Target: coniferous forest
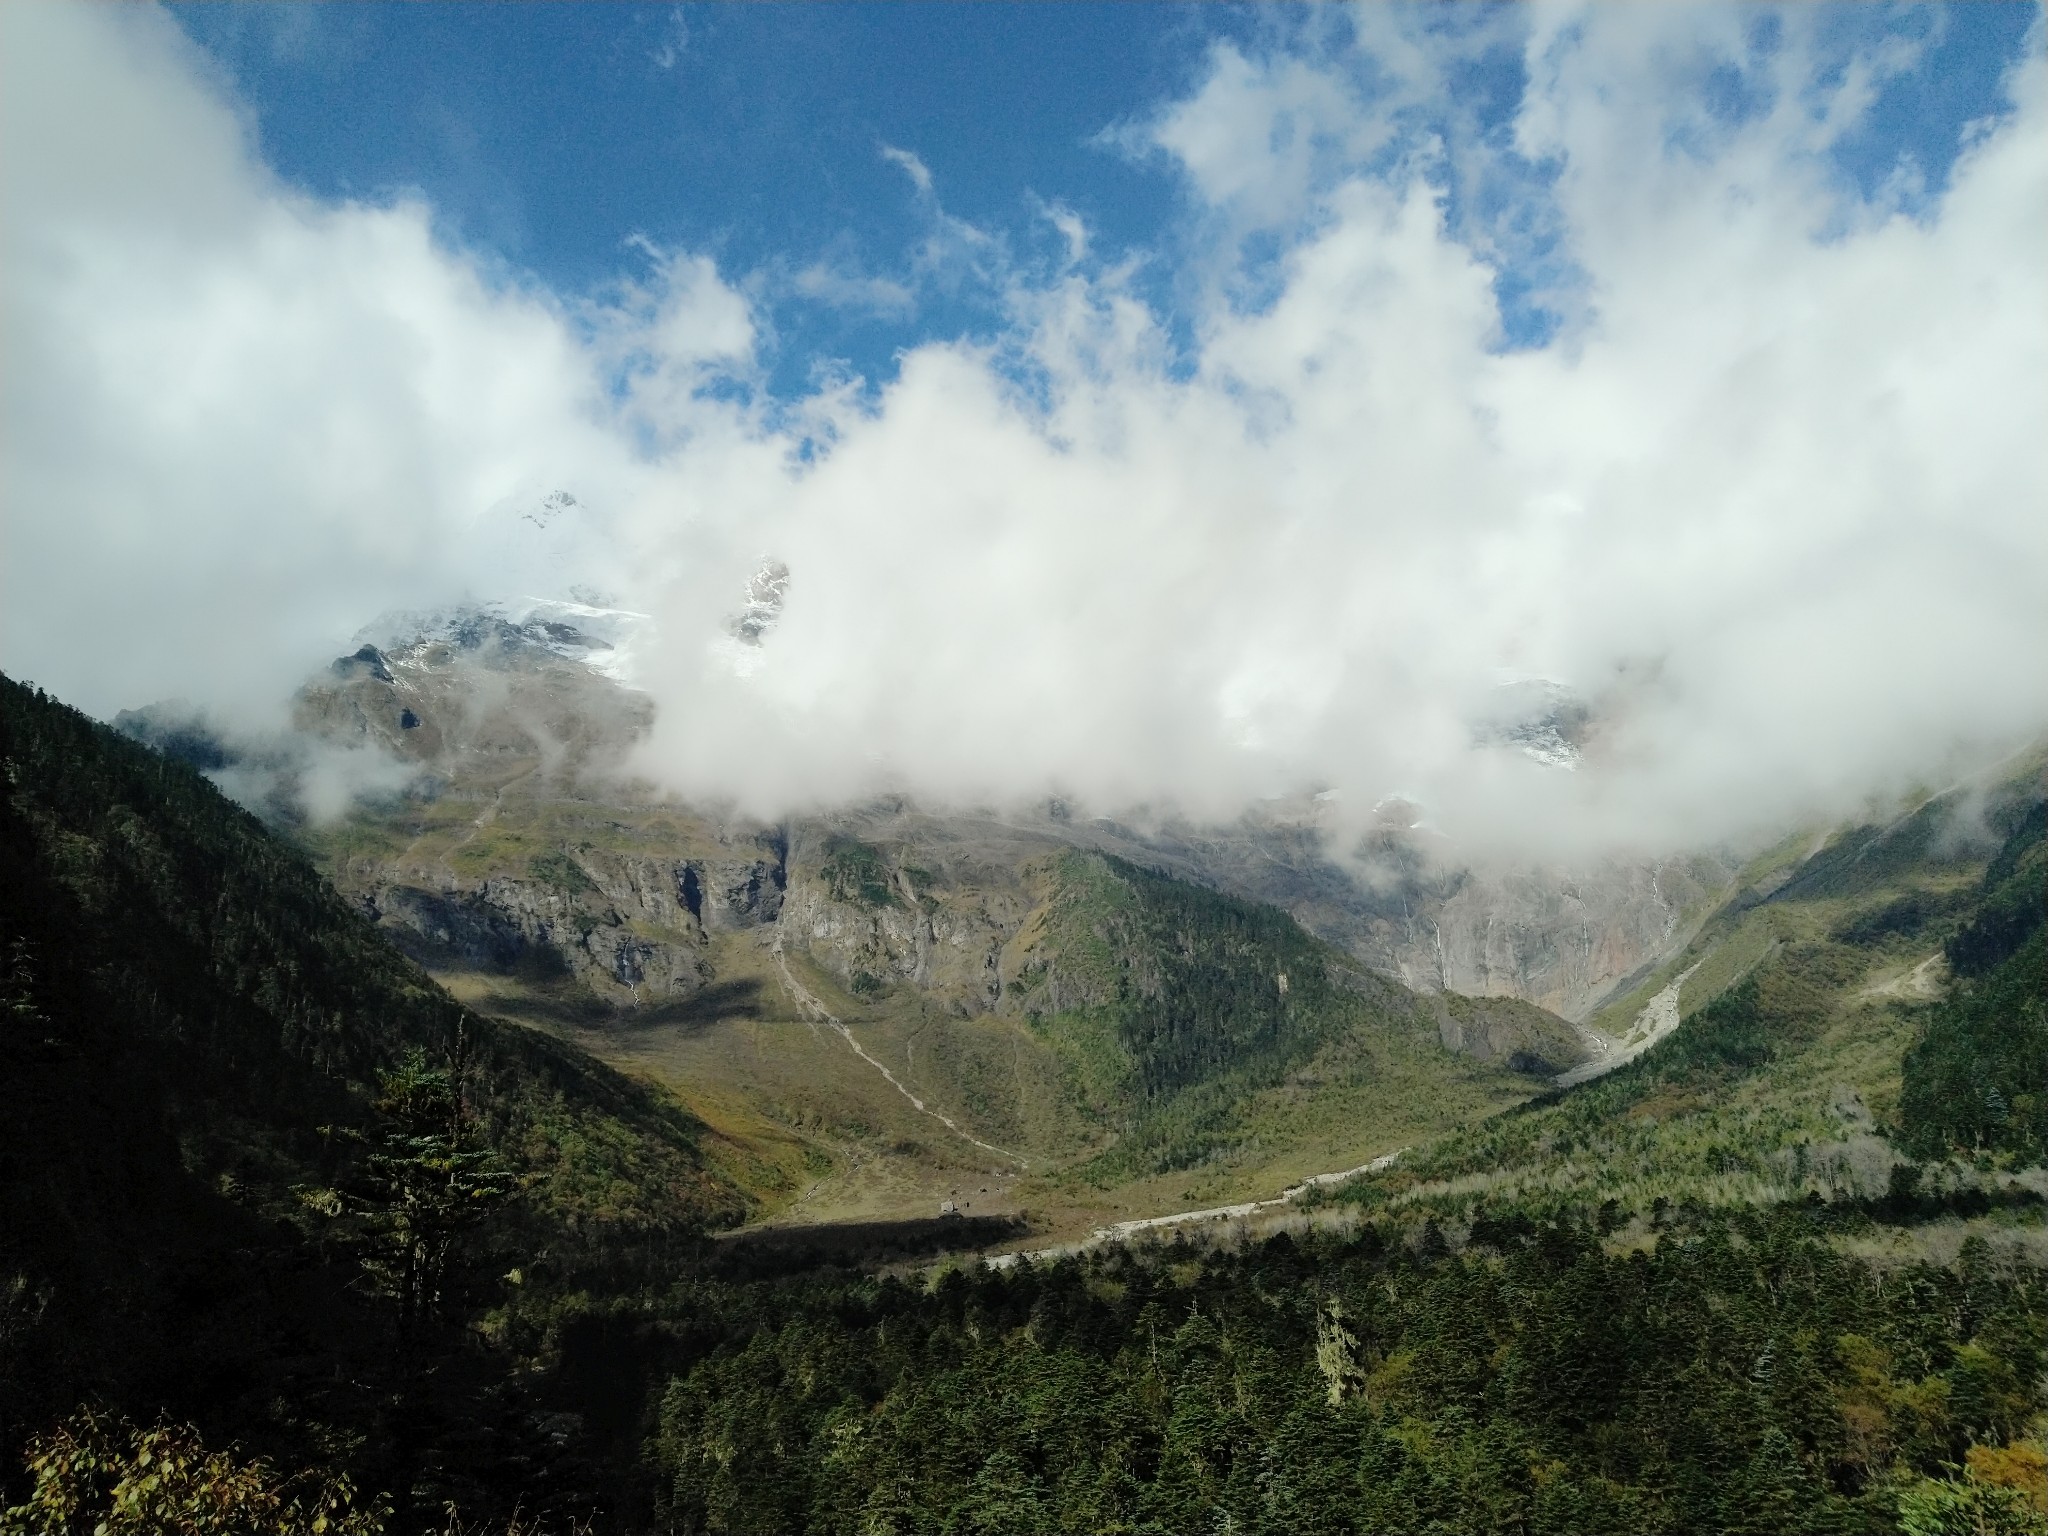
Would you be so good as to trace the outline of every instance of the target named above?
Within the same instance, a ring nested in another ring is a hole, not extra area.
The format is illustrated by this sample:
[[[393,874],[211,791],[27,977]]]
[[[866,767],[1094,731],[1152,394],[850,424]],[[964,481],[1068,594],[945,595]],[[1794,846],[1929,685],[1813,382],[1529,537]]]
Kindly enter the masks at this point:
[[[1965,1252],[1957,1265],[1882,1275],[1836,1255],[1826,1236],[1871,1214],[1823,1208],[1718,1216],[1692,1210],[1661,1213],[1653,1250],[1609,1251],[1600,1223],[1482,1214],[1455,1256],[1434,1227],[1397,1237],[1371,1224],[1340,1240],[1274,1238],[1237,1251],[1117,1252],[1004,1275],[952,1273],[931,1287],[850,1276],[686,1287],[672,1305],[719,1343],[663,1392],[650,1453],[668,1526],[683,1531],[814,1530],[1392,1532],[1809,1532],[2039,1528],[2022,1497],[1977,1482],[2038,1411],[2048,1308],[2042,1277]],[[1945,1523],[1952,1504],[1983,1525]]]
[[[1653,1127],[1645,1106],[1742,1090],[1797,1036],[1843,945],[1883,942],[1875,929],[1762,965],[1658,1050],[1587,1090],[1541,1100],[1417,1158],[1402,1178],[1335,1191],[1315,1228],[1242,1239],[1114,1247],[1012,1265],[746,1247],[706,1236],[746,1214],[704,1158],[705,1128],[656,1091],[552,1040],[469,1013],[387,945],[301,858],[192,771],[9,681],[0,694],[0,1493],[0,1532],[988,1532],[2018,1533],[2048,1529],[2048,1464],[2040,1448],[2048,1364],[2048,1278],[2020,1245],[1887,1253],[1888,1234],[1962,1218],[2038,1233],[2043,1122],[2043,812],[2021,817],[1949,926],[1954,990],[1918,1016],[1895,1133],[1910,1155],[1884,1189],[1761,1201],[1543,1195],[1483,1175],[1518,1158],[1561,1157],[1600,1123]],[[1164,1088],[1215,1042],[1199,1026],[1228,1000],[1155,986],[1125,1001],[1130,1057]],[[1132,869],[1163,932],[1214,906]],[[1214,992],[1234,973],[1191,949],[1184,965]],[[1232,916],[1233,946],[1286,918]],[[1291,1049],[1252,1012],[1249,1047]]]

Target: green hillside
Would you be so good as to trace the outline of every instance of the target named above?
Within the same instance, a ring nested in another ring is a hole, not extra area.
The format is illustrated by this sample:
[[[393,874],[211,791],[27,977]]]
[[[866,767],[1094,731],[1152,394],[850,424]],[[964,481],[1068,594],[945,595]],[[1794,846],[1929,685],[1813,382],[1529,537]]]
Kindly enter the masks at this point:
[[[464,1002],[569,1040],[618,1066],[658,1079],[716,1131],[709,1160],[772,1220],[900,1219],[964,1199],[1060,1232],[1191,1205],[1270,1196],[1287,1184],[1439,1135],[1527,1097],[1583,1050],[1563,1021],[1513,999],[1420,998],[1306,933],[1288,913],[1035,830],[967,815],[922,816],[893,805],[769,828],[730,823],[626,785],[551,779],[539,761],[495,788],[457,772],[417,795],[359,807],[345,822],[302,835],[337,885]]]
[[[1614,1073],[1442,1141],[1359,1187],[1360,1199],[1449,1213],[1478,1198],[1510,1197],[1560,1207],[1611,1200],[1634,1210],[1689,1201],[1726,1207],[1789,1199],[1881,1196],[1907,1156],[1926,1163],[1925,1184],[1997,1199],[2042,1151],[2042,1085],[2048,1081],[2043,1015],[2048,993],[2043,957],[2043,780],[2032,770],[1995,793],[1989,821],[2000,840],[1992,854],[1942,834],[1964,802],[1960,794],[1934,799],[1889,826],[1854,828],[1790,868],[1760,860],[1751,883],[1710,919],[1687,948],[1596,1020],[1613,1029],[1660,990],[1679,987],[1683,1026],[1643,1057]]]
[[[1903,1142],[1918,1155],[1939,1155],[1954,1149],[1984,1150],[2038,1160],[2048,1151],[2048,801],[2034,806],[1986,869],[1975,911],[1946,940],[1943,953],[1957,982],[1951,997],[1930,1011],[1905,1062],[1900,1116]]]
[[[1218,893],[1108,855],[1069,852],[1051,861],[1042,903],[1012,948],[1018,965],[1012,1002],[1063,1058],[1074,1099],[1116,1139],[1079,1170],[1094,1183],[1166,1173],[1303,1138],[1337,1112],[1362,1129],[1383,1126],[1381,1152],[1421,1129],[1437,1129],[1532,1091],[1534,1084],[1504,1061],[1517,1055],[1534,1072],[1549,1066],[1541,1052],[1570,1061],[1578,1047],[1564,1024],[1525,1004],[1432,1003],[1364,970],[1273,907]],[[1513,1016],[1513,1039],[1501,1062],[1485,1067],[1442,1048],[1437,1007]]]
[[[571,1048],[469,1013],[388,945],[306,862],[198,775],[26,687],[0,678],[0,1370],[0,1452],[11,1467],[23,1438],[89,1399],[146,1419],[163,1410],[286,1453],[344,1446],[351,1466],[407,1499],[457,1495],[490,1508],[493,1467],[576,1482],[587,1444],[540,1434],[541,1403],[518,1380],[559,1347],[548,1301],[601,1274],[620,1285],[651,1258],[745,1209],[705,1168],[702,1127],[667,1099]]]

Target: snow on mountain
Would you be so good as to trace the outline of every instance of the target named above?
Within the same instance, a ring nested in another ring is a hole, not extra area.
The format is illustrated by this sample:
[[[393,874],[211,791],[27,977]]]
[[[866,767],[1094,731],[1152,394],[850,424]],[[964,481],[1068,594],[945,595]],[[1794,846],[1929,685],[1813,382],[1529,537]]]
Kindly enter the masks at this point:
[[[713,639],[711,650],[739,677],[751,676],[761,664],[760,649],[783,613],[791,577],[788,565],[772,556],[765,556],[747,583],[742,609],[726,618],[725,633]]]
[[[579,662],[618,683],[632,685],[635,649],[652,628],[651,615],[609,605],[599,593],[578,587],[569,598],[525,596],[385,615],[353,637],[352,645],[373,647],[394,667],[419,666],[429,648],[442,645],[454,651],[530,646],[563,659]]]
[[[1542,677],[1518,677],[1496,683],[1486,710],[1474,729],[1475,746],[1509,746],[1542,765],[1571,771],[1580,767],[1587,730],[1592,720],[1592,709],[1575,691],[1563,684]]]

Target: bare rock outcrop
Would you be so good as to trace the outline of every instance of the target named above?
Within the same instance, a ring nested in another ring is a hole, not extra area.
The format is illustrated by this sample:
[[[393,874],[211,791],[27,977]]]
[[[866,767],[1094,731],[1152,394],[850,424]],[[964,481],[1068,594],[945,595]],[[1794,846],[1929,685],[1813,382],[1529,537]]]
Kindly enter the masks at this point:
[[[644,859],[611,860],[555,854],[536,861],[525,875],[496,874],[469,886],[450,881],[434,889],[416,881],[382,880],[358,893],[364,910],[408,952],[428,967],[515,973],[537,982],[575,979],[599,999],[619,1005],[685,997],[710,979],[703,930],[681,899],[681,866]]]
[[[900,984],[915,987],[957,1014],[972,1015],[994,1010],[1003,995],[999,959],[1004,946],[1022,924],[1030,904],[1020,888],[940,887],[893,869],[887,900],[848,899],[815,871],[795,870],[780,918],[786,943],[799,946],[858,996]]]

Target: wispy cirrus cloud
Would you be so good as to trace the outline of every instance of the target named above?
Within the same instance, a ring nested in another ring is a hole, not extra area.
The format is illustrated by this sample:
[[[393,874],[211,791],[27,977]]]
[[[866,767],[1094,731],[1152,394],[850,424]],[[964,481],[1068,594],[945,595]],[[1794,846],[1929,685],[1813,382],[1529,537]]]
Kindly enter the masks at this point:
[[[789,280],[790,290],[806,299],[837,307],[869,311],[886,315],[906,314],[916,306],[916,294],[907,283],[887,277],[850,270],[820,260],[796,270]]]
[[[681,5],[670,8],[663,19],[659,39],[648,51],[648,59],[658,71],[672,71],[689,50],[690,32],[686,15]]]
[[[932,194],[934,185],[932,174],[922,158],[909,150],[885,144],[878,149],[882,159],[902,170],[920,195],[927,196]]]

